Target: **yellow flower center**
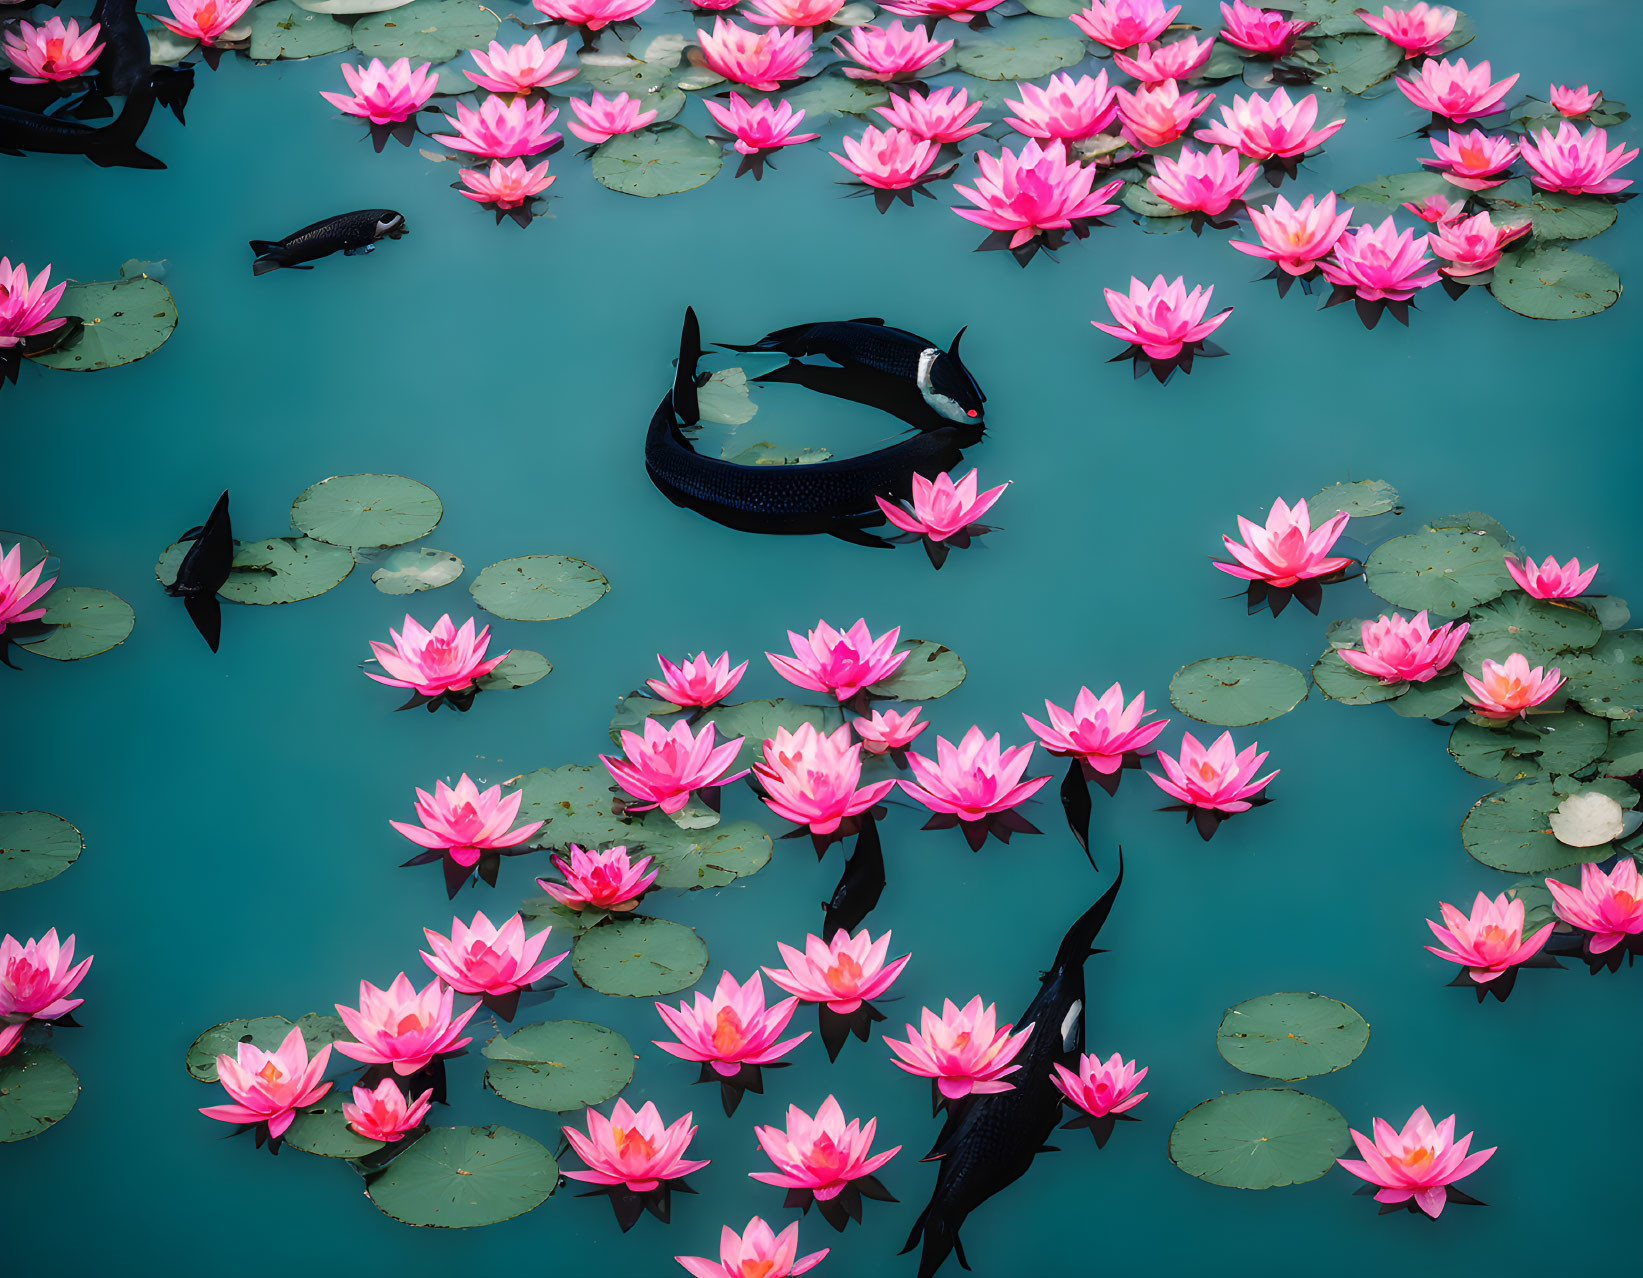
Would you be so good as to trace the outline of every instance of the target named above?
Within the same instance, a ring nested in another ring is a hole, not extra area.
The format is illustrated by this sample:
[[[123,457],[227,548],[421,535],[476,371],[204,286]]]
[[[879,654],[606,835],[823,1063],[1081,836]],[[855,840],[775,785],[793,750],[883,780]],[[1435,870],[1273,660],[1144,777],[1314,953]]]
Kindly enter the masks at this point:
[[[863,973],[861,965],[849,955],[841,955],[825,974],[829,988],[838,991],[853,990],[859,987]]]
[[[283,1072],[271,1058],[257,1073],[257,1077],[271,1085],[280,1082],[284,1077]]]
[[[655,1155],[655,1147],[649,1139],[636,1130],[612,1127],[612,1140],[617,1156],[621,1158],[649,1159]]]

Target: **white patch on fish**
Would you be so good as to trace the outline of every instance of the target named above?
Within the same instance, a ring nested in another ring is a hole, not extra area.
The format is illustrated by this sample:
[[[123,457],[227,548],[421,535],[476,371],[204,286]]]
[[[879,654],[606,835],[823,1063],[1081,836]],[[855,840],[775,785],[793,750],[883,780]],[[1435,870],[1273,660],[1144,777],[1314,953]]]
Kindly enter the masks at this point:
[[[1083,1005],[1082,1000],[1076,1000],[1063,1019],[1060,1032],[1064,1050],[1070,1051],[1074,1044],[1073,1032],[1081,1019]]]
[[[932,382],[931,373],[935,360],[945,353],[932,346],[922,351],[919,357],[916,382],[922,397],[928,406],[940,416],[950,421],[966,423],[974,420],[957,401],[934,390]]]

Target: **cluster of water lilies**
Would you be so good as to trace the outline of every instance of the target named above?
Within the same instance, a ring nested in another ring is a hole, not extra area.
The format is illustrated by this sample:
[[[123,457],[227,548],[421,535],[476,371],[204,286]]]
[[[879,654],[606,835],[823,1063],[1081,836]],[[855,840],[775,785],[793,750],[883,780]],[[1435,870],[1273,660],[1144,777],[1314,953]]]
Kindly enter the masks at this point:
[[[0,1059],[8,1055],[17,1047],[30,1023],[42,1027],[75,1027],[72,1012],[85,1001],[72,996],[94,962],[90,955],[75,963],[75,938],[72,934],[60,942],[56,929],[51,929],[45,935],[20,942],[9,933],[0,939]]]

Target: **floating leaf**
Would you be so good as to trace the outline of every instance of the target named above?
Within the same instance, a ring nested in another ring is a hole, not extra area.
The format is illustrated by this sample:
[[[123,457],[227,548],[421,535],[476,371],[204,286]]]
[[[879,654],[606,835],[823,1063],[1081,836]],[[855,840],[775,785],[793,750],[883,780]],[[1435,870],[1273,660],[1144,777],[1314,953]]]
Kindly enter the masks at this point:
[[[347,579],[356,561],[349,550],[304,537],[288,537],[255,542],[237,542],[230,573],[219,593],[221,599],[238,604],[271,606],[298,602],[321,595]],[[173,582],[191,543],[179,542],[166,548],[155,565],[155,578],[167,586]]]
[[[1307,1182],[1325,1175],[1349,1146],[1348,1126],[1344,1116],[1327,1102],[1291,1089],[1256,1089],[1213,1097],[1184,1114],[1171,1131],[1168,1150],[1171,1161],[1184,1172],[1209,1183],[1227,1187],[1257,1190]]]
[[[527,935],[533,936],[545,928],[556,928],[556,940],[561,944],[576,938],[609,916],[608,912],[592,908],[572,910],[551,896],[543,895],[524,898],[517,909],[525,925]]]
[[[545,1146],[532,1138],[505,1126],[435,1128],[419,1139],[368,1183],[366,1192],[380,1211],[408,1225],[436,1228],[469,1228],[499,1223],[535,1209],[555,1191],[559,1176],[558,1165]]]
[[[1428,611],[1437,616],[1454,616],[1500,595],[1511,583],[1504,566],[1501,542],[1481,533],[1428,531],[1392,538],[1374,549],[1365,563],[1365,579],[1370,590],[1393,606]]]
[[[1618,301],[1623,288],[1618,275],[1610,265],[1596,258],[1561,247],[1551,246],[1504,254],[1493,273],[1490,291],[1508,309],[1530,318],[1548,320],[1584,318],[1602,312]]]
[[[78,859],[84,846],[80,830],[55,813],[36,811],[0,812],[0,892],[47,882],[64,871]]]
[[[1230,727],[1249,726],[1266,722],[1289,712],[1307,697],[1307,682],[1302,672],[1286,664],[1252,656],[1227,656],[1202,659],[1180,669],[1170,681],[1170,700],[1179,711],[1201,722]]]
[[[1290,1081],[1333,1072],[1353,1062],[1368,1044],[1370,1028],[1361,1015],[1345,1003],[1314,993],[1278,993],[1247,1000],[1227,1010],[1217,1032],[1217,1049],[1227,1062],[1246,1073]]]
[[[548,822],[526,845],[535,848],[551,847],[562,850],[572,843],[591,848],[626,842],[633,827],[612,812],[615,798],[611,791],[611,778],[605,767],[570,765],[557,768],[541,768],[506,783],[510,792],[515,788],[524,791],[517,822],[544,820]]]
[[[1315,40],[1313,46],[1323,69],[1314,82],[1317,87],[1328,90],[1341,90],[1351,94],[1362,94],[1390,78],[1403,61],[1403,50],[1377,35],[1365,33],[1328,36]]]
[[[57,313],[81,316],[83,327],[78,335],[55,349],[30,357],[40,366],[67,371],[97,371],[135,362],[154,352],[169,339],[179,320],[174,299],[164,284],[142,275],[130,278],[96,283],[70,283],[55,309]]]
[[[68,1062],[49,1048],[31,1043],[20,1043],[0,1061],[0,1144],[19,1141],[38,1135],[65,1117],[77,1102],[80,1090],[78,1077]]]
[[[698,390],[698,409],[701,420],[728,426],[742,425],[752,420],[758,410],[758,405],[751,399],[746,371],[738,366],[715,371]]]
[[[1380,176],[1369,182],[1355,186],[1340,194],[1340,207],[1370,203],[1396,208],[1407,202],[1417,203],[1432,195],[1442,195],[1450,199],[1456,198],[1457,190],[1440,172],[1425,171]]]
[[[510,650],[500,665],[476,681],[481,690],[506,689],[517,689],[527,687],[547,676],[553,669],[552,663],[541,653],[528,649],[517,648]]]
[[[43,601],[44,615],[38,620],[53,629],[39,637],[20,642],[20,646],[37,655],[60,661],[75,661],[101,654],[124,642],[134,628],[135,612],[123,599],[109,591],[86,587],[71,586],[54,589]]]
[[[708,965],[708,948],[693,929],[665,919],[631,916],[610,921],[592,929],[577,940],[572,957],[573,973],[583,985],[599,993],[623,997],[654,997],[685,990],[700,978]]]
[[[1429,519],[1424,526],[1427,530],[1453,532],[1476,532],[1492,537],[1504,546],[1512,541],[1510,533],[1500,522],[1488,514],[1472,511]]]
[[[896,650],[908,652],[907,658],[888,680],[873,685],[868,689],[873,696],[909,701],[927,701],[946,695],[961,685],[966,677],[966,668],[958,654],[944,645],[929,640],[911,639],[901,641]]]
[[[1133,182],[1125,185],[1120,196],[1121,203],[1139,216],[1154,218],[1179,218],[1187,216],[1188,211],[1179,208],[1155,195],[1144,182]]]
[[[1033,14],[1049,18],[1067,18],[1087,7],[1086,0],[1021,0],[1023,7]]]
[[[192,54],[199,44],[197,40],[181,36],[165,28],[157,26],[146,31],[150,52],[150,65],[167,67],[176,65]]]
[[[442,63],[470,49],[485,46],[496,37],[500,22],[493,12],[472,0],[415,0],[409,5],[386,16],[374,15],[363,18],[353,27],[354,45],[366,58],[379,57],[386,62],[408,56],[412,63]]]
[[[33,537],[20,533],[0,531],[0,555],[7,553],[15,546],[20,548],[19,564],[21,571],[26,572],[50,557],[50,552],[43,544]],[[52,576],[50,569],[42,572],[42,576]]]
[[[622,746],[621,731],[631,731],[642,736],[644,731],[644,721],[649,718],[671,715],[678,712],[682,707],[641,694],[635,693],[619,700],[608,730],[609,739],[619,750]]]
[[[1207,80],[1224,80],[1243,76],[1245,56],[1241,50],[1221,40],[1215,40],[1210,58],[1197,74],[1199,78]]]
[[[1338,36],[1346,33],[1363,32],[1364,28],[1355,11],[1364,8],[1362,0],[1295,0],[1283,7],[1294,17],[1316,23],[1306,34],[1310,37]],[[1315,46],[1325,42],[1314,38]],[[1397,53],[1396,47],[1384,42]]]
[[[608,580],[598,569],[580,559],[558,555],[532,555],[503,560],[485,567],[468,588],[476,603],[490,613],[512,620],[527,621],[559,620],[573,616],[599,600],[610,588]]]
[[[437,494],[425,484],[402,476],[379,474],[357,474],[332,477],[310,486],[292,503],[292,526],[316,541],[353,549],[398,546],[420,539],[437,526],[444,512]]]
[[[1399,494],[1395,487],[1383,480],[1363,480],[1350,482],[1339,482],[1321,490],[1307,501],[1314,524],[1319,523],[1344,510],[1354,519],[1395,512],[1399,509]]]
[[[1631,611],[1626,600],[1612,596],[1587,595],[1580,598],[1579,605],[1588,609],[1597,617],[1603,629],[1609,631],[1623,629],[1631,620]],[[0,544],[4,544],[4,537],[0,535]]]
[[[268,1052],[276,1049],[293,1028],[292,1022],[281,1016],[265,1016],[228,1021],[215,1025],[196,1038],[186,1052],[185,1067],[190,1076],[201,1082],[214,1083],[218,1081],[217,1059],[220,1054],[234,1056],[240,1043],[249,1042]]]
[[[1579,771],[1601,758],[1609,744],[1609,722],[1605,719],[1571,709],[1557,714],[1532,716],[1527,727],[1534,732],[1539,764],[1546,773],[1564,775]]]
[[[464,570],[464,563],[459,557],[451,553],[424,546],[413,548],[407,547],[392,550],[371,574],[371,580],[378,590],[387,595],[405,595],[439,588],[460,578]]]
[[[1448,753],[1468,773],[1488,780],[1510,782],[1535,778],[1541,773],[1540,765],[1534,757],[1538,750],[1536,739],[1519,736],[1509,728],[1486,727],[1468,720],[1456,724],[1449,738]]]
[[[1575,240],[1593,237],[1610,228],[1617,219],[1617,206],[1610,200],[1599,197],[1544,191],[1535,187],[1525,178],[1517,178],[1479,194],[1490,207],[1492,220],[1497,226],[1529,220],[1534,234],[1540,240]]]
[[[1333,648],[1316,662],[1311,671],[1313,681],[1326,698],[1350,705],[1369,705],[1394,699],[1406,692],[1410,685],[1406,683],[1383,684],[1378,678],[1362,673],[1346,663]]]
[[[322,1157],[352,1160],[362,1158],[382,1148],[384,1143],[363,1137],[352,1129],[342,1111],[343,1102],[352,1103],[351,1090],[338,1083],[315,1104],[298,1110],[284,1137],[285,1142],[299,1151]]]
[[[1401,716],[1413,718],[1437,718],[1461,706],[1465,686],[1460,672],[1453,672],[1425,682],[1410,684],[1407,692],[1390,702],[1391,708]]]
[[[1602,861],[1613,853],[1608,846],[1574,850],[1559,842],[1550,831],[1550,815],[1563,799],[1551,781],[1544,778],[1520,782],[1483,797],[1470,811],[1462,823],[1462,840],[1468,852],[1483,864],[1515,874],[1543,874],[1585,861]],[[1636,800],[1636,793],[1619,781],[1603,780],[1587,787],[1612,796],[1629,808]]]
[[[1495,601],[1476,608],[1469,617],[1470,629],[1457,657],[1461,666],[1476,672],[1485,658],[1501,662],[1515,652],[1529,657],[1531,664],[1590,647],[1602,637],[1603,629],[1596,615],[1583,609],[1554,601],[1542,601],[1514,589]]]
[[[650,831],[651,821],[647,821],[641,842],[644,852],[654,858],[653,867],[658,870],[657,888],[689,890],[723,887],[737,879],[751,875],[768,865],[772,854],[772,842],[768,833],[752,822],[737,822],[716,826],[710,831]]]
[[[744,738],[742,746],[730,767],[731,772],[748,767],[762,756],[763,741],[774,738],[777,726],[786,727],[790,734],[806,721],[824,731],[828,711],[820,707],[803,705],[780,698],[768,701],[757,701],[720,705],[706,712],[701,718],[715,725],[717,742],[738,737]],[[695,730],[699,735],[701,728],[699,723]]]
[[[820,122],[833,115],[866,116],[876,108],[887,104],[891,98],[885,86],[878,82],[849,79],[841,74],[824,73],[791,90],[770,95],[773,99],[785,101],[796,110],[805,110],[807,123]]]
[[[1625,720],[1643,717],[1643,630],[1608,632],[1591,648],[1562,659],[1560,665],[1566,680],[1563,691],[1588,713],[1611,720]]]
[[[251,33],[248,54],[255,61],[292,60],[325,55],[349,49],[353,43],[352,28],[327,14],[305,11],[299,4],[276,1],[256,6],[250,14]]]
[[[489,1060],[484,1083],[505,1100],[535,1109],[562,1112],[600,1105],[618,1095],[633,1078],[635,1055],[627,1039],[611,1028],[583,1021],[565,1020],[527,1024],[484,1045],[484,1056]]]
[[[1596,790],[1590,790],[1565,797],[1549,817],[1551,832],[1558,841],[1568,846],[1582,849],[1604,846],[1626,834],[1626,813],[1613,797]]]
[[[1075,66],[1088,55],[1088,45],[1081,37],[1039,36],[1031,39],[971,44],[956,50],[957,65],[960,69],[980,79],[999,81],[1017,81],[1034,79],[1062,69]]]
[[[602,144],[592,157],[592,172],[595,179],[612,191],[648,198],[681,193],[701,186],[715,178],[723,164],[719,145],[702,138],[681,126],[668,124],[621,135]]]
[[[295,1025],[301,1031],[310,1056],[326,1045],[340,1041],[353,1041],[353,1036],[339,1016],[334,1014],[325,1014],[309,1012],[298,1018]]]

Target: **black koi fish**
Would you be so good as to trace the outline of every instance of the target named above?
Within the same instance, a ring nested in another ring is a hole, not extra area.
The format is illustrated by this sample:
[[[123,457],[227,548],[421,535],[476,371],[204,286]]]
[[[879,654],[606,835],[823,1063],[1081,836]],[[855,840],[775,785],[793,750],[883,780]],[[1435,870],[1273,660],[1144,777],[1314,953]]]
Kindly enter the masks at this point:
[[[253,264],[253,275],[259,275],[279,269],[312,269],[311,263],[339,251],[350,256],[372,252],[377,241],[384,238],[397,239],[407,233],[405,219],[396,211],[385,209],[367,209],[334,216],[307,226],[277,241],[250,240],[250,247],[257,256]]]

